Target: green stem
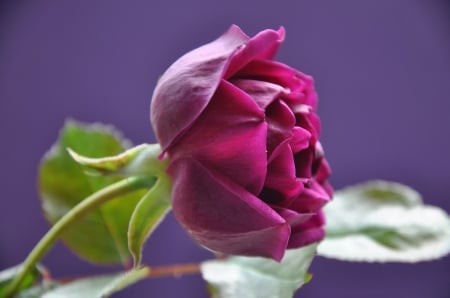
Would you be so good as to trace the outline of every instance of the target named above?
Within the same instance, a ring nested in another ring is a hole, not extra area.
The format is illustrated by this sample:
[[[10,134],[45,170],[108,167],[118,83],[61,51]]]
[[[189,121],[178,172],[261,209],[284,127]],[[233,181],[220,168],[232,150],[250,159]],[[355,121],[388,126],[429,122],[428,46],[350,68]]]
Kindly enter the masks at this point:
[[[184,264],[167,265],[155,267],[147,266],[140,267],[140,269],[148,268],[148,272],[146,278],[173,277],[177,278],[183,276],[191,274],[197,274],[201,273],[201,265],[198,263],[188,263]],[[89,276],[67,277],[53,280],[60,284],[66,284],[77,281],[77,280],[82,279],[99,277],[101,275],[93,275]]]
[[[6,293],[6,297],[11,297],[16,293],[24,279],[32,268],[37,264],[66,229],[91,211],[96,209],[101,205],[117,197],[134,191],[140,189],[152,187],[156,179],[147,177],[130,177],[110,185],[100,190],[86,198],[68,212],[54,224],[51,228],[41,239],[32,250],[23,263],[20,271],[8,287]]]

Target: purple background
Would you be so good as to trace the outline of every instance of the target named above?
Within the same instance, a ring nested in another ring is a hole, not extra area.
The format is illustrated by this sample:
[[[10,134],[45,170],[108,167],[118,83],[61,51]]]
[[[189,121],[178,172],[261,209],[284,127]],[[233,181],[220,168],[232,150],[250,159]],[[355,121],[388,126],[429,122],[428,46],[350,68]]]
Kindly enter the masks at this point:
[[[36,188],[36,169],[40,158],[54,141],[66,116],[85,121],[100,121],[117,125],[135,144],[154,141],[148,118],[149,101],[157,78],[180,55],[219,36],[234,22],[250,35],[266,28],[286,27],[287,38],[277,58],[314,76],[320,99],[319,111],[323,124],[322,140],[333,171],[332,183],[336,188],[374,178],[390,179],[411,185],[423,194],[426,201],[450,211],[450,65],[450,2],[429,0],[325,1],[312,0],[298,1],[215,1],[207,0],[185,1],[162,0],[142,1],[15,1],[2,1],[0,15],[0,106],[1,164],[0,269],[19,263],[48,228],[41,214]],[[445,298],[450,296],[450,257],[443,260],[418,264],[354,264],[316,258],[311,270],[315,277],[303,290],[301,297],[374,297]],[[194,245],[170,215],[146,245],[145,261],[154,265],[196,261],[208,258],[210,254]],[[143,282],[114,297],[207,297],[203,283],[198,275],[177,279],[165,278]],[[55,276],[79,275],[100,270],[80,261],[60,244],[44,260]]]

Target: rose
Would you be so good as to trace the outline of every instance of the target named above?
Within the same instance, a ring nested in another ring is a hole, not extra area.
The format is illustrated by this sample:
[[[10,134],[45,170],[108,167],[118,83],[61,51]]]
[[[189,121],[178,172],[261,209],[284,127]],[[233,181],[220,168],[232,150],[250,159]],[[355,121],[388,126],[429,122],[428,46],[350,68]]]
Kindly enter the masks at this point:
[[[170,66],[158,82],[153,95],[151,109],[151,120],[158,140],[169,159],[168,173],[173,178],[172,206],[177,219],[188,233],[200,244],[214,251],[230,254],[270,257],[279,261],[287,248],[295,248],[319,241],[324,237],[324,220],[321,208],[330,199],[332,190],[326,181],[330,171],[319,142],[320,120],[315,112],[317,101],[312,78],[286,65],[271,60],[284,38],[284,29],[262,31],[252,38],[247,37],[237,26],[233,26],[216,40],[186,54]]]

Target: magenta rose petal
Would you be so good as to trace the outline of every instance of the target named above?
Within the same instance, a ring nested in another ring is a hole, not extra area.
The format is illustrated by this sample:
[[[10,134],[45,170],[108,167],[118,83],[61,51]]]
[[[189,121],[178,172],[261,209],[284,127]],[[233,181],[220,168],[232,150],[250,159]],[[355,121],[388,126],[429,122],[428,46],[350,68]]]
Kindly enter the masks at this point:
[[[251,78],[269,82],[288,88],[292,91],[295,90],[303,90],[308,83],[300,80],[301,73],[285,64],[278,62],[267,60],[253,60],[237,72],[236,77],[247,78]]]
[[[204,164],[236,181],[251,193],[258,194],[263,187],[267,169],[266,154],[266,147],[267,125],[264,121],[264,113],[250,97],[228,82],[222,81],[213,99],[203,113],[191,128],[189,133],[180,139],[178,143],[168,150],[172,160],[186,156],[194,156]]]
[[[316,181],[320,183],[321,184],[326,183],[326,182],[328,178],[331,174],[331,167],[330,167],[328,162],[325,158],[323,148],[320,142],[317,142],[315,147],[316,149],[315,156],[315,160],[313,164],[313,176],[315,177]]]
[[[227,79],[231,77],[240,69],[251,61],[256,60],[268,60],[272,59],[275,55],[281,43],[284,39],[285,31],[282,26],[278,31],[270,30],[265,30],[260,32],[252,38],[235,53],[232,58],[229,67],[223,77]]]
[[[312,77],[301,72],[297,71],[294,78],[302,82],[298,87],[293,89],[291,93],[289,93],[286,99],[292,101],[296,103],[300,103],[311,107],[314,112],[317,108],[317,103],[318,101],[317,94],[314,87],[314,81]]]
[[[265,186],[275,190],[279,193],[283,195],[283,200],[291,198],[299,194],[303,189],[303,183],[295,177],[295,168],[293,160],[292,151],[287,143],[283,147],[279,155],[271,161],[268,166],[267,176]],[[270,202],[277,202],[273,199],[270,199]]]
[[[289,208],[301,213],[308,213],[315,212],[321,209],[330,199],[329,195],[323,187],[313,180],[312,180],[307,183],[308,185],[304,189],[302,193],[298,196],[296,200],[292,201],[291,205],[289,205]]]
[[[315,172],[315,179],[320,183],[321,183],[325,182],[328,177],[330,176],[331,172],[331,171],[330,167],[328,163],[324,158],[320,158],[320,159],[318,162],[317,169]]]
[[[311,136],[311,134],[309,131],[298,126],[295,126],[292,130],[292,138],[290,142],[290,146],[291,146],[293,152],[296,153],[309,147],[310,140]]]
[[[320,120],[316,114],[311,112],[312,111],[307,111],[306,112],[304,108],[298,107],[300,108],[294,109],[294,112],[296,116],[297,122],[296,120],[296,125],[301,127],[307,130],[311,133],[311,143],[314,144],[316,143],[319,137],[321,128]]]
[[[314,213],[299,213],[289,209],[276,206],[272,205],[272,206],[280,215],[280,216],[284,218],[289,225],[294,226],[296,226],[308,220],[316,214]]]
[[[191,235],[195,239],[201,244],[213,250],[228,254],[258,255],[279,259],[284,253],[290,233],[290,227],[280,215],[261,200],[237,185],[229,182],[225,177],[221,177],[207,169],[197,161],[192,159],[182,159],[170,165],[169,172],[174,178],[173,193],[173,206],[175,215],[180,222]]]
[[[324,217],[321,211],[306,221],[297,225],[292,228],[292,233],[288,244],[288,248],[296,248],[305,246],[315,242],[321,241],[325,236],[325,231],[324,226],[325,222]]]
[[[304,84],[302,81],[300,87],[296,78],[297,72],[290,67],[284,64],[277,62],[265,60],[254,60],[241,69],[237,72],[236,77],[240,78],[255,79],[268,82],[282,86],[291,90],[302,88]]]
[[[334,190],[330,183],[326,182],[322,182],[321,185],[321,186],[323,189],[328,195],[331,201],[333,194]]]
[[[278,149],[282,147],[283,144],[288,143],[291,139],[293,134],[292,133],[295,123],[295,118],[292,112],[289,108],[283,101],[277,100],[270,105],[266,110],[266,120],[268,124],[267,144],[268,158],[269,163],[278,153]]]
[[[255,80],[243,79],[233,79],[229,81],[237,87],[242,90],[252,98],[258,105],[261,109],[265,109],[274,101],[282,96],[286,95],[290,90],[286,89],[279,85],[267,82]]]
[[[311,77],[296,70],[282,63],[273,61],[263,60],[254,60],[238,72],[236,76],[243,78],[251,78],[269,82],[280,85],[290,90],[290,92],[283,98],[294,103],[308,105],[314,110],[317,108],[317,95],[314,86],[314,81]]]
[[[224,72],[229,62],[231,55],[241,46],[248,41],[248,37],[236,26],[232,26],[229,30],[216,40],[192,51],[183,56],[169,67],[159,80],[154,92],[151,104],[151,121],[154,127],[155,133],[164,151],[176,138],[186,131],[208,104],[222,78]]]
[[[303,178],[308,179],[312,177],[312,167],[314,160],[314,155],[313,148],[309,147],[305,149],[298,152],[294,154],[294,160],[296,171],[296,176],[300,178]]]

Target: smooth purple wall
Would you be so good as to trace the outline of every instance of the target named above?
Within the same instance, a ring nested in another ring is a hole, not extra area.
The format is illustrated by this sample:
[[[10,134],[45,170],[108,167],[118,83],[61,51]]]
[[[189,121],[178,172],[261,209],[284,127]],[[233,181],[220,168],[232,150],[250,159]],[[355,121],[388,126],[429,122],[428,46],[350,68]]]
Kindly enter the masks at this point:
[[[65,118],[70,117],[89,122],[98,121],[115,124],[135,143],[155,142],[148,119],[149,102],[157,77],[180,55],[219,36],[234,22],[251,35],[265,28],[287,27],[287,38],[277,58],[314,76],[320,98],[319,112],[323,123],[322,141],[333,170],[332,183],[336,188],[374,178],[395,180],[412,186],[421,192],[428,203],[450,210],[450,4],[441,0],[388,0],[366,1],[356,0],[228,1],[194,0],[110,1],[12,0],[2,2],[0,14],[0,156],[1,160],[0,183],[0,269],[19,263],[48,228],[41,215],[36,188],[36,175],[39,159],[55,140]],[[434,298],[450,298],[450,256],[443,260],[416,265],[398,264],[381,265],[344,263],[317,257],[311,269],[314,277],[298,297],[371,298],[385,297]],[[146,246],[145,261],[153,265],[197,261],[207,258],[211,254],[194,245],[170,215]],[[161,279],[146,281],[114,297],[208,297],[199,275],[178,279]],[[55,276],[73,276],[100,271],[80,261],[60,244],[44,260]]]

